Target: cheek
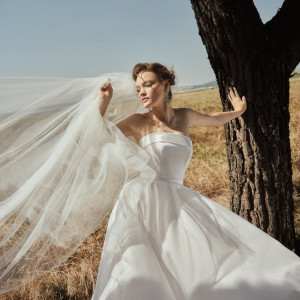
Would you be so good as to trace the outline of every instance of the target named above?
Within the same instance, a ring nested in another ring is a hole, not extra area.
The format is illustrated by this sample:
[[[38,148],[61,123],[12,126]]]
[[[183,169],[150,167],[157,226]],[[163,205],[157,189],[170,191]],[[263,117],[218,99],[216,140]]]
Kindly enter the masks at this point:
[[[158,89],[152,90],[152,95],[151,95],[153,100],[161,100],[159,99],[163,98],[163,90],[160,88],[156,88]]]

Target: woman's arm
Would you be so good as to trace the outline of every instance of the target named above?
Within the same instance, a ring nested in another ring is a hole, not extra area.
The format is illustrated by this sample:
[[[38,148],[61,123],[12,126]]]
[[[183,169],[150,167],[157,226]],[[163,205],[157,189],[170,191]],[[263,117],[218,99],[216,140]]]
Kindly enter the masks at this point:
[[[229,92],[228,97],[234,109],[234,111],[225,112],[221,112],[215,113],[211,115],[202,114],[198,112],[191,109],[186,109],[186,120],[188,121],[189,127],[207,127],[211,126],[213,127],[223,125],[233,119],[243,114],[246,109],[246,99],[243,95],[242,100],[234,87],[233,89],[229,88]]]
[[[109,104],[112,98],[113,94],[113,89],[109,79],[108,78],[108,82],[104,83],[100,89],[98,93],[99,99],[99,108],[101,116],[105,116],[104,115]]]

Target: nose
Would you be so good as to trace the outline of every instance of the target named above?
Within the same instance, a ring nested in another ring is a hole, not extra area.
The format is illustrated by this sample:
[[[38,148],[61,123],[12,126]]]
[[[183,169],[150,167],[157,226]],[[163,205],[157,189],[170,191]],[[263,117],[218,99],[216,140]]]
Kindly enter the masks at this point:
[[[139,92],[139,96],[142,97],[146,95],[146,89],[143,87],[142,86]]]

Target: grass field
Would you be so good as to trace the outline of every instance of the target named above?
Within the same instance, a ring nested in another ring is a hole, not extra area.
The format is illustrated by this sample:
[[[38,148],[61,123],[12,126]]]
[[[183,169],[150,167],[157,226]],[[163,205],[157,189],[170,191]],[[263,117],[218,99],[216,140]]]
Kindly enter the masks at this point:
[[[88,238],[84,243],[76,252],[65,264],[31,283],[23,287],[0,298],[3,299],[90,299],[95,285],[102,247],[105,235],[105,228],[102,228]],[[196,128],[191,130],[191,135],[193,142],[194,152],[184,180],[184,184],[192,189],[196,190],[227,208],[230,208],[230,195],[228,173],[228,164],[226,155],[224,134],[223,127],[217,128]],[[291,78],[290,103],[291,120],[290,123],[290,135],[292,151],[293,173],[295,208],[295,215],[296,233],[300,239],[300,131],[300,77]],[[174,95],[173,103],[174,107],[189,107],[200,111],[203,113],[212,113],[222,110],[219,98],[218,89],[216,88]]]

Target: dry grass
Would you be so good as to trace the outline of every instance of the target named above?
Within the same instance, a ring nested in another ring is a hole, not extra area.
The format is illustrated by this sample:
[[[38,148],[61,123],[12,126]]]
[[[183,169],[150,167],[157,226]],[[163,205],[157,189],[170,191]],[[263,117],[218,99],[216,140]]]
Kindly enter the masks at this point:
[[[105,234],[105,228],[102,228],[89,237],[70,259],[63,265],[29,284],[3,296],[0,299],[6,300],[11,299],[90,299],[95,285],[98,267]],[[185,185],[186,185],[198,191],[222,205],[229,208],[230,204],[230,196],[228,173],[228,166],[225,148],[225,140],[223,128],[199,128],[191,130],[191,135],[194,146],[194,151],[193,156],[185,177]],[[295,188],[295,213],[296,233],[300,236],[300,151],[299,127],[300,121],[300,77],[291,79],[290,107],[291,115],[290,129],[291,131],[290,135],[292,150],[293,172],[293,180]],[[174,106],[189,107],[196,109],[204,113],[209,113],[222,110],[219,98],[218,89],[214,88],[198,92],[174,95]]]
[[[290,112],[291,116],[290,123],[290,130],[291,152],[292,162],[294,191],[294,195],[295,211],[294,210],[296,236],[300,242],[300,76],[297,77],[290,80]]]

